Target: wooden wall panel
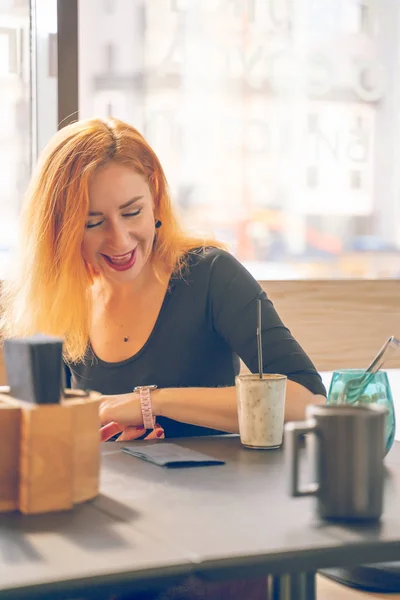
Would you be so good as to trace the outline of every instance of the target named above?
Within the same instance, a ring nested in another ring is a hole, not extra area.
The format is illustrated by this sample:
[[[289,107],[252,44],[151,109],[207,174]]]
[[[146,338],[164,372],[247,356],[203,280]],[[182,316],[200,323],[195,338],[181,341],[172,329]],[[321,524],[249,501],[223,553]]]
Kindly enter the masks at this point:
[[[327,281],[307,280],[305,281],[266,281],[260,283],[275,305],[282,319],[310,356],[319,370],[331,370],[338,368],[365,367],[390,334],[400,337],[400,280],[335,280]],[[0,385],[5,384],[5,370],[0,352]],[[389,367],[400,368],[400,352],[398,357],[389,363]]]
[[[332,370],[336,368],[349,368],[366,367],[374,355],[390,335],[400,336],[400,280],[370,280],[308,281],[268,281],[260,283],[275,305],[282,319],[310,356],[319,370]],[[400,368],[400,354],[387,365],[392,368]]]

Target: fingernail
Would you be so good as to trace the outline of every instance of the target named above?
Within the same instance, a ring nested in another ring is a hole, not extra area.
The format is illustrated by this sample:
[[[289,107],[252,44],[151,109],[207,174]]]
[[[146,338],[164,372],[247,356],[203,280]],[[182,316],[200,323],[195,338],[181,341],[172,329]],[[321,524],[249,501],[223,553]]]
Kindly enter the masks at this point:
[[[144,425],[140,425],[136,427],[138,428],[136,429],[140,430],[144,430],[145,429]]]
[[[161,429],[156,432],[156,436],[159,438],[163,436],[164,435],[164,431]]]

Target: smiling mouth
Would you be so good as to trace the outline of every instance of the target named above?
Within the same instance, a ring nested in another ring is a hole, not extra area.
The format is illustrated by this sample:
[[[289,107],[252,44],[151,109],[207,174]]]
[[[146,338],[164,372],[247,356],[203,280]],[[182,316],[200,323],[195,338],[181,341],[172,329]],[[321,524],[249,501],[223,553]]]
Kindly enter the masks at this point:
[[[134,265],[136,258],[136,248],[129,252],[119,255],[110,255],[102,254],[102,256],[110,267],[111,267],[115,270],[123,271],[129,269]]]

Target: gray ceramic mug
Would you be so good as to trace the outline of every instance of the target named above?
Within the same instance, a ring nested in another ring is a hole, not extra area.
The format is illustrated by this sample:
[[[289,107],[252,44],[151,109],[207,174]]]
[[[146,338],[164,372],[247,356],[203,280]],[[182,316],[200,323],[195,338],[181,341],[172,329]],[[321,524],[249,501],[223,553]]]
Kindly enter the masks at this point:
[[[285,446],[290,472],[290,495],[295,496],[315,495],[317,499],[318,514],[321,518],[344,520],[368,520],[379,519],[382,513],[384,470],[386,408],[375,404],[369,405],[311,405],[307,407],[307,422],[287,423],[285,427]],[[305,434],[312,434],[307,436],[307,447],[312,459],[315,482],[299,488],[299,460],[300,440]]]

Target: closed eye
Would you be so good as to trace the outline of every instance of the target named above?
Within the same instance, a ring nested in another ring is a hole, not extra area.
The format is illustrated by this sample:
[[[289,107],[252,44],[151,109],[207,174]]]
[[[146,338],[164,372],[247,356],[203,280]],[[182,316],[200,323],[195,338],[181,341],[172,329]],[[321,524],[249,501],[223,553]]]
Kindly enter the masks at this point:
[[[126,217],[128,217],[126,218],[138,216],[142,211],[142,208],[130,213],[126,213],[121,216]],[[87,223],[86,226],[87,229],[91,229],[99,226],[104,222],[104,218],[103,220],[93,223]]]
[[[125,217],[132,217],[137,216],[141,213],[142,209],[138,209],[137,211],[129,213],[126,213],[121,216]]]
[[[94,228],[102,224],[103,222],[103,220],[100,221],[95,223],[88,223],[86,224],[86,228],[89,229]]]

